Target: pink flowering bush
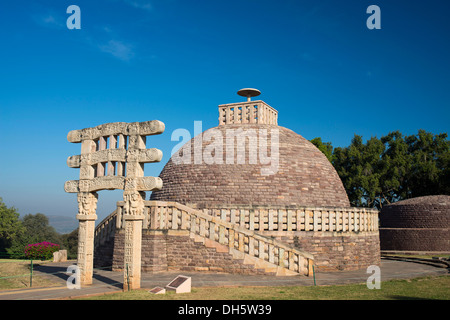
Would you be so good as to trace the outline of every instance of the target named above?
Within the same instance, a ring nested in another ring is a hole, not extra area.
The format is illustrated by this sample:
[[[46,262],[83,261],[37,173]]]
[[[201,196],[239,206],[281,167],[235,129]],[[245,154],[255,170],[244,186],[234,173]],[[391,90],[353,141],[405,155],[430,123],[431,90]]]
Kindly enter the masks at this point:
[[[33,259],[48,260],[53,258],[53,253],[59,250],[60,246],[60,245],[44,241],[44,242],[32,244],[28,244],[25,248],[25,256],[30,259]]]

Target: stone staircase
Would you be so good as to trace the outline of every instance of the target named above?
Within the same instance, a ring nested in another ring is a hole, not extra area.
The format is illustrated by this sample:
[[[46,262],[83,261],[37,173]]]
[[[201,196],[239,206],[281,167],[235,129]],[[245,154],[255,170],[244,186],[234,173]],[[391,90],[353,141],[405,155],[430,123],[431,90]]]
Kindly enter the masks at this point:
[[[257,232],[210,215],[204,212],[176,202],[152,201],[145,201],[143,229],[152,230],[179,232],[183,231],[195,244],[201,244],[205,247],[213,249],[217,252],[231,255],[232,259],[267,274],[284,275],[312,275],[313,256],[279,241],[262,235]],[[124,203],[119,201],[117,209],[100,223],[96,228],[94,241],[96,249],[111,242],[117,230],[121,228],[123,224],[122,210]]]

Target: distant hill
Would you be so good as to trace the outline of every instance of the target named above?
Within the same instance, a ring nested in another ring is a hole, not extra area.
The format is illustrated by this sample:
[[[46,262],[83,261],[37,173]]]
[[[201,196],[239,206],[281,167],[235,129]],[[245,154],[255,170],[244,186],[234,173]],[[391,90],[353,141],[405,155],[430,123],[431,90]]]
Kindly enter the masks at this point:
[[[78,228],[78,220],[74,217],[63,216],[55,215],[47,215],[47,216],[49,220],[49,225],[55,228],[56,231],[61,234],[65,234],[69,233]]]

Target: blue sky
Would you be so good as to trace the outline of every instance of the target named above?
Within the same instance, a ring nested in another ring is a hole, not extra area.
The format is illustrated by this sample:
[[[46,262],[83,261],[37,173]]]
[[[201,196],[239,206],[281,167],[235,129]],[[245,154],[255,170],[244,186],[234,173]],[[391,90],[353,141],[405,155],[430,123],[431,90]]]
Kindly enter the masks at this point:
[[[146,166],[146,175],[157,176],[169,158],[171,150],[178,142],[171,141],[171,133],[179,127],[193,131],[194,121],[203,121],[203,129],[217,126],[218,104],[243,101],[236,93],[242,87],[256,87],[263,93],[259,98],[278,110],[280,125],[291,129],[308,139],[320,137],[336,146],[347,146],[355,133],[366,139],[398,130],[405,134],[415,134],[420,128],[435,133],[448,132],[450,116],[450,63],[449,24],[450,1],[362,0],[346,1],[204,0],[92,0],[2,1],[0,7],[0,153],[0,196],[7,205],[16,207],[21,214],[36,213],[76,216],[76,195],[64,193],[64,181],[78,178],[78,170],[66,167],[66,157],[80,153],[80,146],[66,141],[68,131],[116,121],[131,122],[159,119],[166,124],[165,134],[148,138],[147,146],[161,149],[164,153],[163,162]],[[98,215],[100,221],[115,209],[115,201],[121,200],[121,191],[104,191],[99,193]],[[81,30],[70,30],[66,27],[67,7],[73,4],[81,8]],[[381,8],[381,30],[368,30],[366,8],[373,3]]]

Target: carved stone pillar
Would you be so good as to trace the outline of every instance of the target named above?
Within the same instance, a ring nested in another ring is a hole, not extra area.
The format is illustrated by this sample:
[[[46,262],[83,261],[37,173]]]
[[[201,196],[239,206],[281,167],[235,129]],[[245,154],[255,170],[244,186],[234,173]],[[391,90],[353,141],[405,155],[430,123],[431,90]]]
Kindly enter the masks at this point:
[[[88,285],[92,284],[93,268],[94,239],[95,223],[97,218],[96,211],[98,195],[94,192],[80,192],[78,195],[78,201],[79,209],[77,217],[79,221],[77,265],[78,265],[80,272],[80,279],[81,285]]]
[[[123,290],[136,289],[140,288],[141,272],[141,252],[142,226],[144,217],[143,213],[145,193],[144,192],[130,191],[124,191],[124,199],[125,203],[124,208],[125,237],[124,264],[124,281]]]

